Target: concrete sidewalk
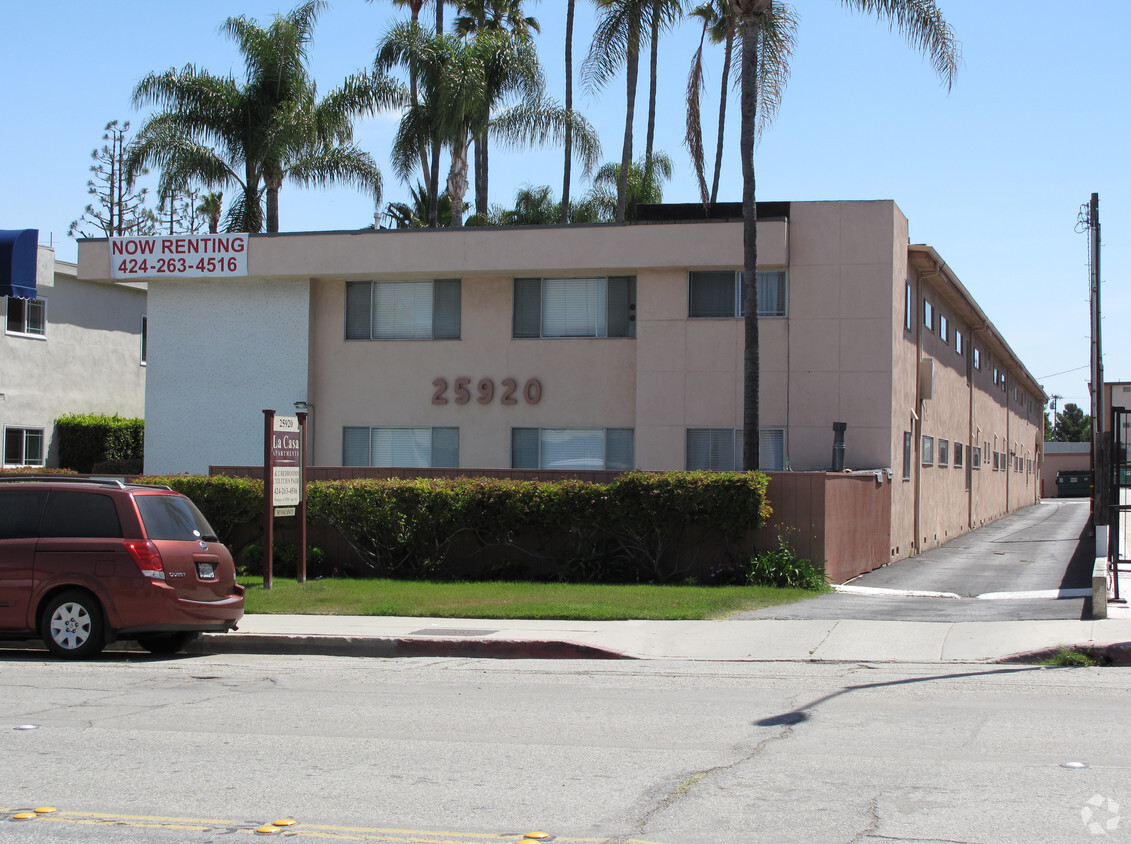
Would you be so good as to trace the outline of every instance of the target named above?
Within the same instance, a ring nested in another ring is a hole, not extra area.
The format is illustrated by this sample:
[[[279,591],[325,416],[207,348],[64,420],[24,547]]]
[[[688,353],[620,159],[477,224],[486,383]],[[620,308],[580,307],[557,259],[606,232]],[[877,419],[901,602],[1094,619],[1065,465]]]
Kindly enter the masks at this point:
[[[1086,650],[1113,664],[1131,665],[1131,614],[1124,610],[1115,617],[1090,621],[917,622],[894,621],[828,620],[614,621],[608,622],[359,617],[257,614],[245,616],[237,632],[207,635],[189,649],[191,653],[261,653],[401,657],[648,659],[727,661],[987,662],[1022,658],[1035,660],[1062,647]]]

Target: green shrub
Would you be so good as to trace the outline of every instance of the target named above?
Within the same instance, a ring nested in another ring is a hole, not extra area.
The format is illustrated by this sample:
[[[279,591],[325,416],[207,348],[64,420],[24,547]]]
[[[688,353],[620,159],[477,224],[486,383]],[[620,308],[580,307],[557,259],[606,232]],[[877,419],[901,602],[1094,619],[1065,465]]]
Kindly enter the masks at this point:
[[[100,414],[69,414],[55,420],[56,438],[60,465],[80,473],[91,473],[95,465],[111,461],[123,461],[142,460],[144,452],[144,420],[105,416]]]
[[[335,527],[375,573],[385,576],[444,578],[467,575],[467,559],[483,549],[512,549],[527,559],[553,559],[559,579],[589,582],[668,582],[685,573],[696,550],[687,539],[693,531],[732,542],[764,524],[769,511],[765,498],[767,476],[757,473],[626,473],[606,485],[579,481],[531,482],[471,478],[322,482],[307,484],[308,516]]]
[[[751,585],[760,585],[784,588],[799,588],[825,592],[828,588],[823,567],[806,558],[798,558],[784,537],[779,536],[779,548],[759,553],[751,558],[747,572],[747,582]]]

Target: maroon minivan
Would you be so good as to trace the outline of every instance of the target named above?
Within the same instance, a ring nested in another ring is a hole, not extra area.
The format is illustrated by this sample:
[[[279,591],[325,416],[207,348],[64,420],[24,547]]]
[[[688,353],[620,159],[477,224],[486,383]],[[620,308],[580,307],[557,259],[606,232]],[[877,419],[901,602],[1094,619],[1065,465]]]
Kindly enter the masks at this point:
[[[64,658],[85,658],[98,654],[109,641],[134,640],[152,653],[170,654],[181,650],[202,633],[234,630],[244,611],[244,588],[236,583],[233,559],[192,500],[165,487],[131,484],[117,480],[13,476],[0,479],[0,638],[42,638],[51,653]]]

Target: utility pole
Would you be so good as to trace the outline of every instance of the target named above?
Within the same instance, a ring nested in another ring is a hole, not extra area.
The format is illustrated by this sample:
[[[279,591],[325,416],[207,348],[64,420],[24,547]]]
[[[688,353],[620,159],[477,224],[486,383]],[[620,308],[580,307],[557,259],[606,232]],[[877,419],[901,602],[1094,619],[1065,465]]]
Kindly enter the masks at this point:
[[[1089,235],[1089,278],[1091,322],[1091,382],[1093,502],[1093,525],[1109,524],[1110,485],[1108,481],[1109,455],[1110,451],[1107,440],[1109,433],[1104,431],[1104,382],[1101,337],[1101,298],[1099,198],[1097,193],[1093,193],[1088,204],[1081,209],[1081,222],[1085,225]]]

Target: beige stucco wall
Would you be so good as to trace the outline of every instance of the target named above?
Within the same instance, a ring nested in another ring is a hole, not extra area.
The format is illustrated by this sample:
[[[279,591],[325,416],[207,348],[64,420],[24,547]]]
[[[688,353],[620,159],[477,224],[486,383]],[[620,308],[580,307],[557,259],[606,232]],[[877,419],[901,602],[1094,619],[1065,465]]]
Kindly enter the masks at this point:
[[[0,427],[43,428],[47,445],[47,466],[57,465],[57,448],[53,440],[54,419],[68,413],[99,413],[134,418],[144,416],[146,368],[141,361],[142,316],[146,311],[146,292],[142,286],[76,279],[76,265],[55,261],[53,249],[40,246],[37,257],[37,298],[47,300],[46,335],[39,337],[0,332]]]
[[[283,409],[300,398],[314,405],[310,431],[313,463],[336,465],[341,461],[343,426],[457,426],[462,468],[508,468],[512,427],[629,427],[635,430],[635,463],[645,469],[684,468],[687,427],[738,428],[743,424],[743,320],[688,318],[688,271],[740,268],[743,262],[741,222],[682,222],[609,226],[257,235],[249,243],[247,280],[163,280],[151,294],[151,327],[170,332],[154,349],[169,371],[150,365],[151,394],[168,410],[208,372],[231,371],[229,407],[248,405],[235,418],[215,418],[188,466],[260,461],[253,421],[263,401]],[[893,201],[790,203],[788,219],[759,222],[759,267],[788,269],[788,317],[760,319],[760,426],[786,429],[786,459],[791,470],[825,469],[832,462],[833,422],[846,422],[846,467],[892,472],[890,559],[898,559],[949,539],[1036,500],[1042,392],[954,275],[930,247],[909,246],[909,223]],[[630,275],[636,277],[635,339],[513,339],[513,278]],[[346,281],[461,278],[461,339],[450,341],[345,341],[344,329]],[[158,411],[150,430],[174,457],[191,418],[187,404],[165,422]],[[105,242],[80,243],[79,277],[102,278],[110,272]],[[971,471],[971,447],[1022,454],[1025,472],[992,471],[992,459]],[[541,401],[505,406],[499,401],[505,378],[540,381]],[[922,465],[922,435],[950,444],[948,466]],[[206,320],[210,313],[218,324],[210,343],[182,326]],[[931,397],[919,395],[922,360],[934,361]],[[903,432],[913,437],[910,478],[903,480]],[[922,297],[935,305],[935,332],[923,329]],[[496,388],[491,402],[477,402],[476,384],[486,377]],[[1007,370],[1011,390],[1005,393],[991,383],[995,364]],[[468,378],[472,401],[454,403],[456,378]],[[905,286],[910,283],[914,299],[911,331],[904,328]],[[446,404],[433,403],[437,378],[446,380]],[[940,313],[950,321],[946,343],[936,335]],[[954,466],[955,442],[964,443],[963,468]],[[954,350],[956,330],[967,339],[963,355]],[[981,350],[982,370],[970,366],[974,346]]]

